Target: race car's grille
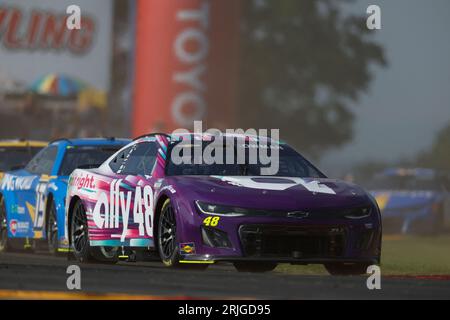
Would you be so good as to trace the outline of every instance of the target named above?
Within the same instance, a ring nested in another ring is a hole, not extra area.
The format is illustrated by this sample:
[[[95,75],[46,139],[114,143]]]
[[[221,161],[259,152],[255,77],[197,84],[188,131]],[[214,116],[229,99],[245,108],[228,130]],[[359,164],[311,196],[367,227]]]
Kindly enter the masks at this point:
[[[264,210],[260,209],[248,209],[248,212],[244,215],[249,216],[267,217],[282,218],[288,217],[289,218],[297,218],[311,220],[334,219],[341,219],[362,218],[370,216],[372,209],[367,206],[361,206],[361,207],[342,209],[344,208],[331,208],[311,209],[307,209],[287,211]]]
[[[329,258],[342,256],[344,251],[345,243],[345,230],[340,227],[312,228],[311,227],[258,225],[242,225],[239,230],[240,239],[245,256],[250,257],[304,258]]]

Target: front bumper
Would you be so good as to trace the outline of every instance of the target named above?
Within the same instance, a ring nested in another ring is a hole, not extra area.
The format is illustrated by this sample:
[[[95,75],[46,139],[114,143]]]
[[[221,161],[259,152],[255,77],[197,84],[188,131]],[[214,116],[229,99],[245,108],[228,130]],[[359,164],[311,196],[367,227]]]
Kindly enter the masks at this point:
[[[194,250],[188,254],[180,250],[182,263],[213,263],[217,261],[266,261],[299,264],[320,264],[336,262],[379,264],[381,252],[381,225],[379,219],[375,217],[355,221],[331,220],[312,221],[305,219],[286,219],[235,217],[221,217],[220,223],[214,228],[227,236],[228,247],[218,247],[207,245],[204,239],[202,221],[209,215],[192,215],[194,222],[183,226],[181,242],[186,242],[194,246]]]

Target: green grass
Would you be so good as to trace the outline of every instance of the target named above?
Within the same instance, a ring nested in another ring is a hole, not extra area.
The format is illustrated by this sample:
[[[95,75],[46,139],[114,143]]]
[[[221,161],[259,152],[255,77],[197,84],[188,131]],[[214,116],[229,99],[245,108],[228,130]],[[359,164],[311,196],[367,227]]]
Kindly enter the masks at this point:
[[[430,237],[410,236],[386,236],[383,242],[381,271],[383,275],[450,275],[450,234],[443,236]],[[314,275],[323,274],[327,274],[326,270],[320,265],[296,266],[285,264],[280,264],[275,271],[284,273]]]

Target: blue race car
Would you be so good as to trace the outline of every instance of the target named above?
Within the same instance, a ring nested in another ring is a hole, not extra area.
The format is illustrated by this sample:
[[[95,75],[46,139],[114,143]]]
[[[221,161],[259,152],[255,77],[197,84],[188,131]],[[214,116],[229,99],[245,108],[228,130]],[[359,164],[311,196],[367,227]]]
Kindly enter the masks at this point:
[[[77,168],[95,168],[130,141],[126,139],[104,138],[96,139],[62,139],[52,142],[33,157],[24,169],[7,172],[0,183],[0,252],[12,248],[22,247],[27,248],[47,242],[49,251],[53,253],[68,251],[69,245],[65,240],[65,200],[69,175]]]
[[[376,174],[369,188],[372,194],[376,199],[381,211],[383,223],[383,233],[420,234],[437,234],[443,231],[448,219],[450,211],[449,201],[450,197],[449,181],[448,176],[443,173],[430,169],[418,168],[411,169],[399,168],[392,168]]]

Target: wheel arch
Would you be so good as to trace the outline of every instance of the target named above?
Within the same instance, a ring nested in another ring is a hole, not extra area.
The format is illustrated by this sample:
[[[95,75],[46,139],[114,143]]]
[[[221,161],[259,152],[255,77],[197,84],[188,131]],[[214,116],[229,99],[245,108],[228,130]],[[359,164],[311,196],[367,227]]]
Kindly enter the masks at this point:
[[[49,192],[47,195],[45,207],[45,228],[47,228],[49,215],[48,212],[49,212],[50,206],[54,200],[54,196],[52,192]]]
[[[72,219],[73,209],[78,201],[81,201],[81,198],[79,196],[75,195],[70,200],[69,207],[67,210],[67,218],[66,216],[67,222],[67,239],[69,242],[70,245],[72,243],[71,234],[70,230],[71,230]]]
[[[6,219],[7,217],[6,203],[5,205],[6,198],[2,195],[4,194],[0,192],[0,202],[1,204],[3,200],[3,203],[5,211]]]
[[[153,239],[155,248],[157,248],[157,242],[159,222],[159,219],[163,205],[168,200],[172,201],[172,199],[166,194],[164,193],[159,196],[155,205],[155,208],[153,224],[154,225],[153,230]]]
[[[2,192],[0,192],[0,202],[3,201],[3,203],[5,214],[7,221],[9,221],[8,204],[7,205],[8,200],[8,196],[6,195]]]

